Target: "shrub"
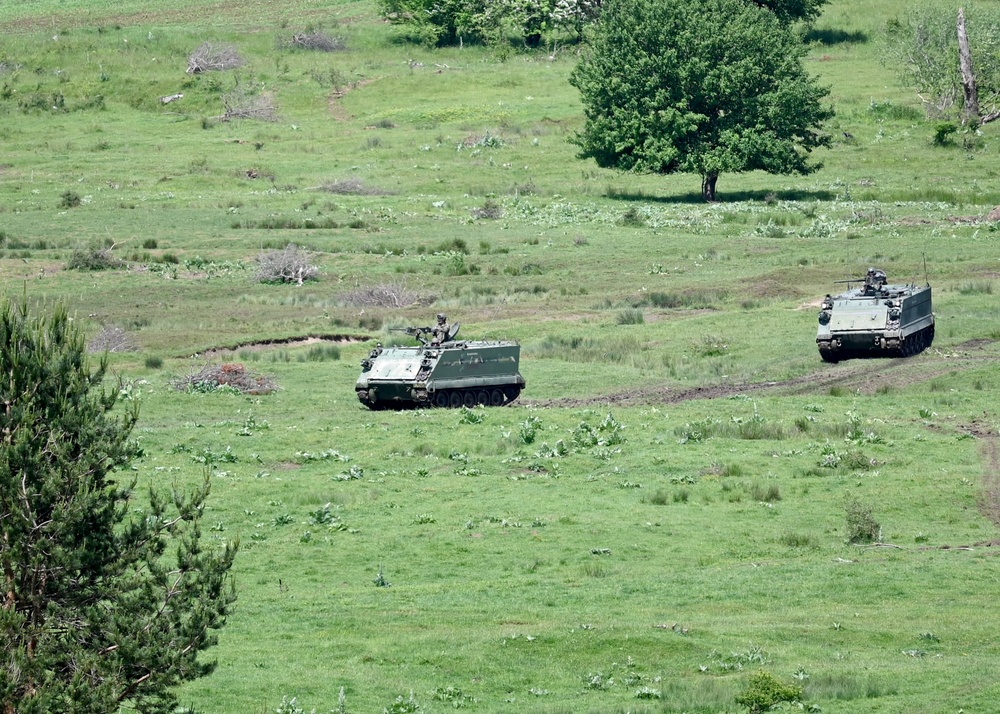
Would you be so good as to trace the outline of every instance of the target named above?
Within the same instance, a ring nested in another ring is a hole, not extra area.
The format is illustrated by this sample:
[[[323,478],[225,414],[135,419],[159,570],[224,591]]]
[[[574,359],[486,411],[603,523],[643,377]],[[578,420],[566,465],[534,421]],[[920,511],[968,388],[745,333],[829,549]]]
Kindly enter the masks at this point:
[[[159,356],[154,355],[146,356],[145,362],[145,366],[149,369],[158,369],[162,368],[163,364],[163,358]]]
[[[321,31],[295,33],[291,38],[290,43],[292,47],[303,49],[327,52],[340,51],[346,50],[346,43],[343,37],[333,37]]]
[[[646,221],[635,206],[631,206],[623,213],[620,221],[621,225],[628,227],[643,227],[646,225]]]
[[[68,190],[61,194],[59,202],[59,208],[72,208],[80,206],[82,202],[82,198],[76,191]]]
[[[763,714],[782,702],[798,702],[802,696],[802,687],[784,684],[770,673],[764,670],[756,671],[751,677],[746,689],[735,698],[737,704],[746,708],[752,714]]]
[[[256,281],[267,283],[294,283],[301,285],[307,280],[314,280],[318,278],[318,267],[310,262],[311,256],[294,244],[290,244],[281,250],[272,250],[262,251],[255,260],[257,264]]]
[[[93,271],[111,269],[122,267],[122,261],[115,257],[112,252],[115,245],[92,244],[88,246],[79,246],[74,249],[67,263],[67,268],[73,270],[88,270]]]
[[[854,498],[847,500],[845,505],[848,542],[854,544],[862,544],[880,542],[882,535],[882,528],[878,521],[874,518],[871,507]]]
[[[935,146],[946,146],[953,143],[952,135],[958,131],[958,125],[953,122],[941,122],[935,125],[935,132],[932,141]]]
[[[471,213],[474,219],[485,219],[496,220],[502,217],[503,210],[499,203],[491,199],[487,199],[481,207],[474,208]]]

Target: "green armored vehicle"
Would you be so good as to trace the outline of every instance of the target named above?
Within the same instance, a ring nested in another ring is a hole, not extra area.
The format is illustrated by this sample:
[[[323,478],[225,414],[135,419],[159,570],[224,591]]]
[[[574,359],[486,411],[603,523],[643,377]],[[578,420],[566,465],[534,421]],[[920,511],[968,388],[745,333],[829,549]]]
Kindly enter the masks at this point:
[[[420,346],[377,348],[362,363],[362,373],[356,382],[356,392],[361,403],[371,409],[400,408],[419,406],[457,407],[482,405],[502,406],[516,399],[526,383],[519,371],[520,344],[509,341],[456,341],[459,324],[448,326],[444,315],[439,315],[436,327],[411,327],[404,330],[421,342]]]
[[[816,341],[823,361],[833,362],[854,357],[905,357],[915,355],[930,346],[933,340],[935,319],[932,309],[932,290],[930,286],[902,285],[889,285],[884,270],[870,268],[862,285],[834,297],[827,295],[822,304]],[[861,280],[839,281],[852,284]]]

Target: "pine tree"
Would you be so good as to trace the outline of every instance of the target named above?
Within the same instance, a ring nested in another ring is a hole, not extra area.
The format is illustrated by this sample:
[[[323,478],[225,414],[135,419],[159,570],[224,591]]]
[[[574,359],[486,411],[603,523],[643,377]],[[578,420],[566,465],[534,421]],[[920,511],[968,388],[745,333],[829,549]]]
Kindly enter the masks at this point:
[[[216,643],[215,631],[223,625],[235,595],[228,573],[238,546],[233,542],[213,553],[202,548],[199,523],[209,488],[208,478],[192,495],[175,492],[170,500],[151,489],[149,503],[132,509],[136,480],[124,481],[122,470],[142,453],[130,435],[139,415],[136,404],[119,404],[119,386],[103,387],[108,365],[102,358],[93,370],[88,363],[83,337],[61,306],[48,317],[30,316],[26,302],[0,304],[0,605],[0,710],[5,714],[108,713],[125,704],[143,713],[172,712],[176,702],[171,687],[210,673],[215,665],[198,661],[199,653]]]

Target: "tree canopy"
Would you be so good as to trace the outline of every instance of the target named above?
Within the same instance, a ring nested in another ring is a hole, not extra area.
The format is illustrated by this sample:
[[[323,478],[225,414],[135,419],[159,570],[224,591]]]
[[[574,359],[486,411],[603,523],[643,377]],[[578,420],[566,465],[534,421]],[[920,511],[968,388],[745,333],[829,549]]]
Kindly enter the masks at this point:
[[[508,37],[520,37],[527,46],[537,46],[546,32],[560,32],[578,37],[584,26],[598,15],[602,0],[380,0],[381,15],[396,24],[408,25],[428,41],[438,45],[454,44],[461,41],[494,44],[505,42]]]
[[[631,171],[659,173],[695,173],[701,175],[703,197],[714,201],[716,182],[720,174],[760,170],[775,174],[808,173],[819,167],[807,161],[812,149],[830,144],[829,136],[821,132],[823,122],[833,116],[833,109],[820,103],[829,92],[806,74],[801,61],[806,49],[787,24],[769,10],[741,0],[609,0],[592,32],[589,51],[574,70],[570,82],[581,91],[586,124],[576,138],[581,158],[594,158],[599,166]]]
[[[811,22],[818,17],[828,0],[752,0],[756,5],[768,9],[784,22],[789,23],[797,21]]]
[[[502,43],[511,37],[520,37],[527,46],[537,46],[547,33],[578,38],[585,28],[599,17],[605,0],[379,0],[381,15],[393,23],[407,26],[425,41],[439,46],[464,42]],[[801,21],[809,23],[816,19],[828,0],[742,0],[749,4],[769,10],[785,24]]]
[[[139,415],[135,401],[120,403],[120,385],[102,388],[108,365],[104,358],[91,370],[81,335],[62,306],[47,317],[31,317],[25,304],[0,303],[0,529],[0,653],[0,710],[3,714],[108,713],[125,704],[143,713],[172,712],[176,703],[170,687],[209,673],[214,664],[198,662],[199,653],[216,642],[212,632],[222,626],[235,595],[228,578],[237,545],[229,544],[212,553],[202,548],[199,524],[209,483],[188,497],[176,492],[170,502],[154,491],[141,511],[129,513],[135,482],[121,483],[118,473],[142,452],[130,435]]]

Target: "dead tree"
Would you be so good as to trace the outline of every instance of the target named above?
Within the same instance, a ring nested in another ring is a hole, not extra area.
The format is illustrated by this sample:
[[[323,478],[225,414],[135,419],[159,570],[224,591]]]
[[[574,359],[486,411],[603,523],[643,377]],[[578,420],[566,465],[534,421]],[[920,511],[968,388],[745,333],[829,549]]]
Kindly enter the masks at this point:
[[[959,8],[957,18],[957,34],[959,47],[960,65],[965,102],[964,101],[962,124],[967,126],[970,122],[979,123],[980,117],[978,90],[967,33],[965,13],[964,8]]]

